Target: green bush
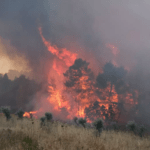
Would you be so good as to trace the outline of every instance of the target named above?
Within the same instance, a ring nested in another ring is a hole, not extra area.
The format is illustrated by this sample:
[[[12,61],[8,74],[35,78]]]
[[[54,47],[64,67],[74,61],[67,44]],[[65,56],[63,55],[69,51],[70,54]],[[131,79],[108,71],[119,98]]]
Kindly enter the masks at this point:
[[[21,109],[20,108],[16,114],[17,115],[19,119],[23,119],[23,116],[25,112]]]
[[[46,117],[42,117],[40,118],[41,122],[41,126],[44,126],[45,124]]]
[[[77,123],[78,119],[77,117],[74,117],[73,120],[78,126],[78,121]]]
[[[93,124],[96,129],[97,130],[98,130],[100,136],[100,132],[101,133],[104,126],[103,124],[104,124],[102,119],[97,119],[97,120],[93,122]]]
[[[126,128],[130,131],[134,132],[134,134],[137,128],[137,123],[136,125],[135,121],[129,121],[126,126]]]
[[[45,115],[47,121],[51,121],[53,117],[52,113],[46,112]]]
[[[80,124],[85,128],[86,119],[80,118],[79,117],[78,123]]]
[[[139,128],[139,136],[142,137],[143,137],[143,135],[146,130],[147,129],[143,126],[145,125],[141,125]]]
[[[0,109],[5,116],[7,120],[8,121],[11,117],[10,112],[10,108],[8,107],[1,107],[1,109]]]

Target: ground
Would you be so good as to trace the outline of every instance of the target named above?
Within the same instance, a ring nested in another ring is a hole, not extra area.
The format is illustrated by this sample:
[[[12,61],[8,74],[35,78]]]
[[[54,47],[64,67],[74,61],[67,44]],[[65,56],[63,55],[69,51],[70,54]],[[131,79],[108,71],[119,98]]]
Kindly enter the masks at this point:
[[[30,120],[32,119],[25,118],[22,120],[17,120],[16,116],[13,116],[11,120],[7,121],[6,122],[6,118],[2,115],[0,115],[0,150],[149,150],[150,148],[150,137],[147,137],[141,138],[130,133],[124,132],[107,131],[103,131],[100,137],[96,137],[96,133],[95,129],[85,129],[82,127],[78,127],[74,125],[70,125],[58,122],[50,123],[48,123],[46,127],[41,128],[40,124],[40,120],[36,119]]]

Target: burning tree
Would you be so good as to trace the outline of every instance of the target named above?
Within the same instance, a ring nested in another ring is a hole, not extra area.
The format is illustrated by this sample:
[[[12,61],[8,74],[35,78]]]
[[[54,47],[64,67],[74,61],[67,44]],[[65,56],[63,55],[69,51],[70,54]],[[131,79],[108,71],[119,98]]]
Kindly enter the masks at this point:
[[[75,99],[76,104],[77,102],[78,108],[78,116],[83,117],[84,117],[84,109],[83,107],[88,104],[88,99],[92,98],[91,99],[92,101],[93,89],[93,83],[94,75],[92,71],[88,67],[89,63],[79,58],[80,59],[76,59],[73,65],[69,67],[69,68],[64,74],[64,75],[66,78],[67,79],[65,83],[64,83],[67,88],[68,91],[72,94]]]
[[[114,66],[111,62],[105,64],[103,68],[103,73],[99,73],[95,81],[93,72],[92,72],[90,68],[88,67],[89,63],[80,59],[76,59],[73,65],[69,67],[69,69],[63,74],[66,78],[66,82],[64,83],[67,88],[68,91],[72,94],[75,101],[77,105],[78,111],[78,117],[84,117],[86,116],[88,120],[93,121],[97,118],[101,117],[101,118],[105,119],[105,122],[116,121],[118,120],[120,116],[122,111],[126,112],[125,111],[124,105],[125,103],[125,99],[131,99],[131,92],[129,95],[129,89],[127,84],[125,81],[125,79],[127,72],[123,67],[118,67]]]

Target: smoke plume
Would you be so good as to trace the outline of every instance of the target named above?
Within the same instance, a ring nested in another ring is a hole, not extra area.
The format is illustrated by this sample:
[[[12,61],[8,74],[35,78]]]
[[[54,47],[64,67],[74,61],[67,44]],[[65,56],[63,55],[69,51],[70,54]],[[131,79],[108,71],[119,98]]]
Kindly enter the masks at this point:
[[[149,49],[150,47],[149,40],[150,36],[149,32],[150,20],[149,14],[150,12],[149,8],[150,4],[149,0],[132,0],[132,2],[128,0],[91,0],[82,1],[80,0],[62,0],[64,1],[56,0],[42,0],[44,1],[36,0],[13,0],[15,1],[7,0],[0,0],[0,39],[8,42],[2,42],[6,47],[4,51],[5,55],[18,64],[16,57],[17,56],[21,58],[23,57],[26,64],[24,68],[30,68],[30,76],[38,81],[47,81],[49,75],[49,71],[52,67],[53,60],[58,60],[55,55],[48,51],[42,40],[39,30],[41,27],[43,37],[52,44],[50,46],[57,46],[58,49],[65,48],[73,53],[77,53],[78,57],[88,61],[90,66],[96,77],[99,73],[100,79],[96,79],[101,82],[100,86],[106,87],[105,76],[103,73],[103,67],[106,63],[110,62],[118,68],[122,66],[128,71],[125,81],[131,87],[130,91],[135,90],[140,91],[139,96],[140,107],[141,113],[144,109],[146,111],[141,118],[146,114],[150,115],[149,106],[150,66],[150,53]],[[10,47],[7,47],[7,43],[9,43]]]

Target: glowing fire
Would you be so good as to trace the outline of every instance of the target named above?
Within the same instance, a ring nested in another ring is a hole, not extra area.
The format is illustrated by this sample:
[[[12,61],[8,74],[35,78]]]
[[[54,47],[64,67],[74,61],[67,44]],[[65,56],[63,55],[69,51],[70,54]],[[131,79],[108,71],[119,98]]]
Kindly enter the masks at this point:
[[[32,111],[28,112],[25,112],[23,116],[24,117],[30,118],[31,114],[36,118],[37,118],[36,113],[39,111]]]
[[[98,113],[99,116],[102,116],[102,113],[97,109],[102,108],[107,112],[111,109],[113,108],[113,111],[117,112],[118,110],[116,109],[118,102],[119,104],[119,99],[120,95],[118,95],[115,89],[115,86],[110,84],[104,89],[97,88],[94,81],[90,79],[89,75],[87,70],[83,68],[81,71],[82,76],[78,79],[78,78],[79,77],[74,75],[78,72],[77,71],[72,69],[72,72],[74,76],[75,84],[70,88],[65,87],[64,84],[64,77],[63,73],[65,73],[68,68],[68,67],[72,66],[77,58],[77,54],[71,52],[66,49],[59,49],[55,46],[51,46],[53,45],[43,37],[41,28],[40,26],[39,31],[40,35],[44,44],[47,48],[55,57],[53,61],[53,69],[50,69],[49,76],[49,84],[48,88],[49,96],[47,99],[47,101],[50,106],[50,110],[53,114],[59,116],[64,118],[62,119],[71,119],[75,116],[82,117],[86,117],[88,122],[92,121],[87,117],[87,113],[90,112],[93,119],[97,119],[95,118],[98,117],[93,114]],[[128,92],[122,99],[126,99],[126,105],[130,105],[131,106],[135,104],[137,104],[133,99],[132,94]],[[116,57],[119,52],[118,48],[111,44],[107,44],[106,46],[111,49],[115,57]],[[30,113],[35,114],[39,113],[36,111],[34,112],[27,112],[23,115],[29,117],[30,117]],[[55,79],[55,84],[51,83],[51,78]],[[43,108],[41,108],[41,113],[46,111],[42,110]],[[98,106],[100,107],[95,109],[93,109],[93,107],[97,107]],[[97,103],[96,106],[94,106],[95,101]],[[95,93],[100,93],[100,96]],[[73,91],[77,91],[78,92],[73,92]],[[105,119],[105,116],[102,117]]]

